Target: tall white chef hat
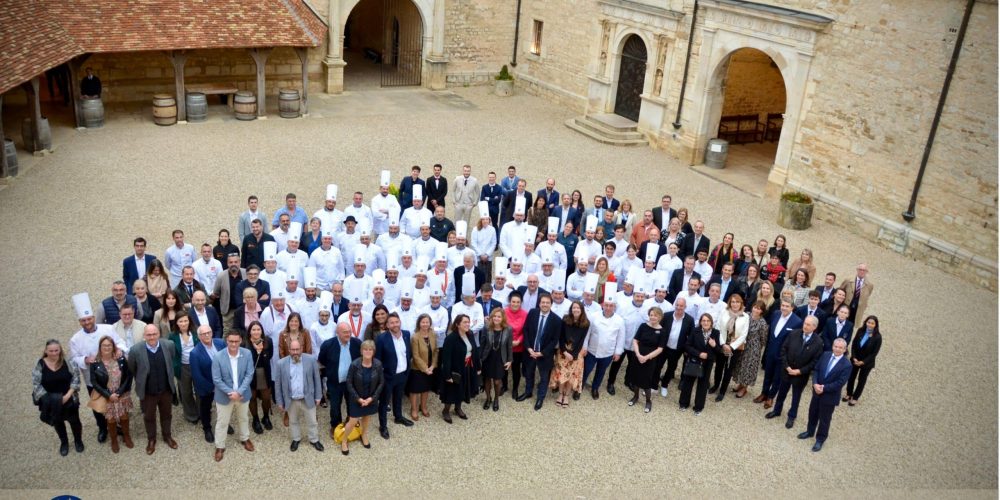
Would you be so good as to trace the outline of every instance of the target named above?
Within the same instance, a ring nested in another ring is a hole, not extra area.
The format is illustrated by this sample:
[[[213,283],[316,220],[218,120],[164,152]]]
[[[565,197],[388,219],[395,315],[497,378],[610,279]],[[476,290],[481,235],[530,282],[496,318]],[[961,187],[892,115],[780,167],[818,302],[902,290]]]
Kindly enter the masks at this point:
[[[265,241],[263,244],[263,261],[275,261],[277,253],[277,243],[273,241]]]
[[[494,264],[493,268],[495,277],[507,277],[508,259],[509,258],[500,256],[494,259]]]
[[[480,201],[478,204],[479,218],[489,218],[490,216],[489,207],[489,203],[486,201]]]
[[[314,267],[305,267],[303,270],[303,282],[304,288],[317,288],[317,269]]]
[[[331,312],[332,310],[333,296],[332,292],[328,291],[321,291],[319,299],[319,303],[320,311]]]
[[[81,319],[94,316],[91,301],[88,293],[82,292],[72,296],[73,305],[78,319]]]
[[[549,217],[547,227],[547,234],[558,234],[559,229],[559,225],[560,219],[556,217]]]
[[[388,170],[382,170],[380,176],[380,187],[388,187],[391,183],[391,172]]]
[[[328,184],[326,188],[326,200],[336,200],[338,193],[338,184]]]
[[[419,200],[423,200],[423,186],[419,184],[414,184],[412,188],[412,199],[415,201]]]
[[[566,269],[556,269],[552,271],[552,276],[549,281],[550,286],[552,289],[552,291],[556,291],[565,292],[566,274]]]
[[[604,303],[616,303],[617,284],[613,282],[606,282],[603,287]]]
[[[472,272],[464,272],[463,275],[463,281],[461,291],[462,296],[476,296],[475,283],[475,274]]]
[[[599,275],[596,273],[592,273],[588,272],[585,277],[584,284],[584,292],[589,293],[596,294],[599,279]]]
[[[526,207],[526,201],[525,197],[521,196],[515,196],[515,203],[514,214],[520,214],[524,216]]]
[[[648,242],[645,257],[645,262],[656,262],[658,254],[659,254],[660,246],[657,242]]]
[[[464,239],[467,238],[467,230],[468,224],[465,220],[460,220],[455,222],[455,233],[456,238],[460,238]]]
[[[300,241],[302,234],[302,223],[298,222],[291,222],[289,226],[288,233],[288,241]]]
[[[585,232],[592,232],[596,231],[596,226],[597,228],[598,221],[596,217],[592,215],[588,215],[586,221]]]

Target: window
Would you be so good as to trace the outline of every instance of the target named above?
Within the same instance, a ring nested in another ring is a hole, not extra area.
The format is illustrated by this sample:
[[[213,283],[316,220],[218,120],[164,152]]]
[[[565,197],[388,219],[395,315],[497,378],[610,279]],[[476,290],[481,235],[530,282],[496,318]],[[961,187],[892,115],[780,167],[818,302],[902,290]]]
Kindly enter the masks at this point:
[[[534,20],[533,25],[533,34],[530,52],[535,55],[540,55],[541,53],[542,36],[543,28],[543,22],[538,20]]]

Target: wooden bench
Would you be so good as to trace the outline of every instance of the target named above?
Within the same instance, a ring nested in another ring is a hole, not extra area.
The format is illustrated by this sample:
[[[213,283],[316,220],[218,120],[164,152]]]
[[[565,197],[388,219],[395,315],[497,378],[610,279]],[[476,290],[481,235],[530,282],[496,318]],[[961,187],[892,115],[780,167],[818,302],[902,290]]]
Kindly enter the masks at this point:
[[[718,138],[726,140],[732,144],[742,144],[754,142],[763,142],[765,127],[759,120],[758,114],[748,114],[746,115],[736,115],[724,116],[720,119],[720,123],[718,133]]]
[[[764,136],[764,140],[774,142],[780,140],[780,136],[783,123],[783,113],[768,113],[767,118]]]
[[[208,95],[217,95],[226,96],[227,103],[230,110],[233,110],[233,97],[240,90],[235,83],[204,83],[200,84],[190,84],[185,86],[186,92],[190,93],[194,92],[201,93]]]

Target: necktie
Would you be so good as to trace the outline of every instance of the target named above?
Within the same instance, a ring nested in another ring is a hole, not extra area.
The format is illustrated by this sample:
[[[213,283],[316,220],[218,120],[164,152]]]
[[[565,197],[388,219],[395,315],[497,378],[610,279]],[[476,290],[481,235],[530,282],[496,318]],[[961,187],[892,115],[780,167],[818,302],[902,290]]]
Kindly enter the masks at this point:
[[[854,299],[856,302],[860,295],[863,281],[860,278],[856,280],[856,285],[854,293]]]
[[[825,375],[824,373],[824,378],[829,376],[830,373],[835,365],[837,361],[837,357],[831,357],[831,359],[830,364],[829,362]]]
[[[468,184],[468,179],[467,177],[464,181],[464,186],[467,186]]]
[[[802,347],[800,351],[800,354],[804,352],[805,351],[810,339],[811,339],[811,334],[804,336],[803,341]]]
[[[540,345],[542,338],[543,334],[543,330],[546,319],[546,315],[541,315],[540,319],[537,333],[535,341],[535,345],[534,350],[536,351],[540,351]]]
[[[809,309],[808,312],[808,316],[814,316],[815,314],[815,310],[813,309]]]
[[[187,285],[188,293],[189,297],[193,295],[193,285]]]

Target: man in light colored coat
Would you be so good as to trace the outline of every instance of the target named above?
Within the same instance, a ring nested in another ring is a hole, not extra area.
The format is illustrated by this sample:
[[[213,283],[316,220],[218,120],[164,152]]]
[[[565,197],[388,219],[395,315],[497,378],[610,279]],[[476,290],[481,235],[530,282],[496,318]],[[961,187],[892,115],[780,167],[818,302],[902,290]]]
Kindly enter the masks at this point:
[[[468,221],[472,208],[478,203],[480,196],[480,188],[477,179],[470,174],[472,169],[470,165],[464,165],[462,168],[462,175],[455,178],[453,182],[453,189],[455,205],[455,214],[454,221]]]
[[[254,375],[253,361],[249,350],[241,347],[241,334],[234,330],[226,334],[226,349],[217,353],[212,361],[212,377],[215,388],[215,400],[216,404],[215,451],[214,458],[218,463],[223,458],[228,425],[234,412],[237,416],[239,439],[245,450],[253,452],[255,447],[249,438],[248,403],[250,399],[250,385]]]
[[[322,398],[322,386],[318,364],[315,357],[309,354],[303,354],[301,345],[298,340],[293,340],[289,346],[289,355],[279,361],[276,385],[276,402],[282,410],[288,412],[291,436],[292,440],[290,450],[296,452],[301,441],[300,419],[305,418],[309,442],[318,451],[323,451],[325,447],[320,443],[316,413],[316,408]]]

